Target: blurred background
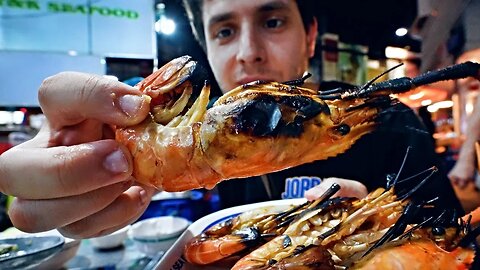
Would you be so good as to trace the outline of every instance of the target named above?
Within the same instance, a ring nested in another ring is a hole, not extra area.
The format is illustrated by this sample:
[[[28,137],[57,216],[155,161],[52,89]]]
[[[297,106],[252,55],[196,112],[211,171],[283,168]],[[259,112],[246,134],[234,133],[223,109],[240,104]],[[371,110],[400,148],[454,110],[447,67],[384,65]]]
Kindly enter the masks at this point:
[[[68,70],[92,73],[108,76],[133,85],[156,69],[175,57],[187,54],[191,55],[205,67],[213,79],[204,53],[194,39],[180,0],[72,0],[68,1],[22,0],[12,1],[0,1],[0,153],[34,136],[43,122],[43,116],[37,100],[37,90],[43,79],[58,72]],[[316,83],[332,80],[338,80],[356,84],[361,84],[400,62],[405,64],[384,77],[414,76],[421,72],[444,67],[454,63],[459,54],[480,47],[480,0],[362,0],[338,0],[334,1],[316,1],[315,10],[319,24],[319,31],[316,54],[311,61],[312,80]],[[400,99],[414,109],[429,128],[437,144],[437,151],[449,168],[454,165],[464,135],[466,118],[471,111],[479,89],[460,91],[454,82],[444,82],[418,89],[402,95]],[[176,214],[193,220],[218,208],[215,191],[201,191],[190,194],[163,194],[157,199],[165,204],[144,215]],[[204,203],[193,213],[190,202],[200,200]],[[168,198],[180,200],[176,203],[166,203]],[[219,94],[217,85],[213,82],[214,94]]]

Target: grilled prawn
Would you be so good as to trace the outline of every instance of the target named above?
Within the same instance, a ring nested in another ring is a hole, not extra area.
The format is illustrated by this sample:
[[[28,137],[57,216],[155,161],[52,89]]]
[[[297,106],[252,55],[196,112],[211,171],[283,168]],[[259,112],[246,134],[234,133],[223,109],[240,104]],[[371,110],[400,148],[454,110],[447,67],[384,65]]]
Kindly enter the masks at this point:
[[[433,269],[444,270],[456,269],[460,270],[473,269],[474,260],[477,252],[472,246],[478,234],[478,228],[471,232],[469,228],[472,224],[463,222],[461,219],[454,219],[447,223],[440,218],[429,224],[428,223],[413,227],[409,230],[393,240],[377,247],[373,251],[354,263],[349,269],[365,270],[374,269],[396,270],[411,269]]]
[[[458,247],[451,251],[447,251],[441,248],[432,241],[428,239],[407,241],[396,246],[389,246],[378,250],[367,259],[363,260],[349,269],[364,270],[378,270],[376,269],[389,270],[423,269],[450,270],[466,270],[472,265],[475,255],[473,249]]]
[[[307,247],[318,251],[323,250],[329,254],[327,262],[321,257],[322,261],[316,263],[326,263],[333,265],[348,265],[348,261],[358,253],[366,252],[370,246],[383,237],[389,228],[397,222],[407,203],[401,201],[397,201],[392,189],[387,190],[379,188],[363,199],[346,202],[341,198],[334,198],[325,202],[326,206],[319,207],[316,211],[311,211],[300,217],[287,228],[285,232],[242,258],[233,266],[232,270],[247,269],[276,269],[277,265],[302,253]]]
[[[320,92],[300,87],[304,79],[282,83],[274,82],[254,82],[237,87],[221,97],[207,110],[210,89],[207,83],[193,104],[189,105],[194,86],[193,75],[197,64],[187,55],[169,62],[136,86],[150,98],[151,114],[141,124],[127,127],[117,127],[116,139],[127,147],[132,154],[134,166],[133,175],[139,182],[167,191],[181,191],[205,187],[212,188],[222,180],[260,175],[298,165],[335,156],[348,150],[361,136],[374,130],[378,114],[396,102],[389,94],[404,92],[417,86],[441,80],[473,76],[479,77],[480,64],[470,62],[414,78],[402,78],[375,84],[371,81],[361,88],[347,89],[336,89]]]
[[[318,203],[315,207],[307,207],[295,217],[284,232],[240,259],[232,269],[347,269],[390,269],[394,270],[413,269],[471,269],[474,259],[476,249],[471,246],[480,232],[480,228],[471,231],[471,223],[472,217],[459,219],[455,211],[444,210],[439,216],[431,216],[421,211],[433,207],[427,202],[419,202],[409,199],[429,178],[436,171],[434,167],[421,173],[420,175],[430,172],[414,189],[398,193],[394,191],[396,179],[388,189],[379,188],[363,199],[345,200],[345,198],[331,198]],[[204,251],[196,254],[202,257],[208,257],[212,255]],[[196,251],[187,248],[185,254],[186,258],[192,257],[187,252]],[[212,249],[212,253],[219,253],[218,249]]]
[[[427,201],[417,201],[413,196],[437,171],[437,167],[432,167],[415,175],[399,180],[400,171],[387,181],[386,187],[376,189],[363,198],[331,198],[341,188],[336,183],[318,199],[293,207],[282,214],[268,213],[268,209],[253,210],[216,225],[187,243],[184,250],[184,258],[190,263],[197,265],[208,265],[219,262],[223,266],[238,260],[230,269],[284,269],[390,269],[394,270],[411,269],[472,269],[477,248],[472,244],[480,233],[480,227],[473,229],[472,221],[479,219],[477,210],[460,219],[454,209],[446,209],[442,211],[432,211],[434,199]],[[400,188],[405,182],[420,180],[413,188],[405,189]]]
[[[191,239],[185,247],[184,254],[186,260],[193,264],[202,265],[211,264],[252,250],[256,248],[275,237],[282,234],[298,215],[307,211],[318,211],[317,208],[325,208],[323,205],[330,197],[340,189],[340,185],[334,184],[326,193],[315,201],[307,202],[300,205],[293,206],[289,209],[283,212],[277,213],[267,207],[246,212],[215,225],[199,235]],[[348,206],[348,199],[344,199],[344,206]],[[331,208],[334,203],[327,203]],[[337,216],[341,211],[335,211]]]

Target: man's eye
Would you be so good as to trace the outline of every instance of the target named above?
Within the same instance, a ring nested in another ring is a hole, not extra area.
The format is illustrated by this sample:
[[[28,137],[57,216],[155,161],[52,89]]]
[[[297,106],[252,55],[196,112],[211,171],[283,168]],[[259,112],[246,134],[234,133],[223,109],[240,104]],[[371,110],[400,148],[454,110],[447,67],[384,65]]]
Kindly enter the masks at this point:
[[[277,18],[273,19],[269,19],[265,22],[265,26],[268,28],[277,28],[283,25],[284,21],[280,19],[276,19]]]
[[[215,36],[217,38],[222,39],[230,37],[233,33],[233,29],[229,28],[223,28],[218,31],[217,32]]]

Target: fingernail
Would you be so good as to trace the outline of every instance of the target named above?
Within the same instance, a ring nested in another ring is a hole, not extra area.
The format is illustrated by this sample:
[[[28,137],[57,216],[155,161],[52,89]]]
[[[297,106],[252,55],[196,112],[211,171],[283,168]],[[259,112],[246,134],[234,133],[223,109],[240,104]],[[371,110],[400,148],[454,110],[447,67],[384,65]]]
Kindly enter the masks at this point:
[[[132,95],[125,95],[118,98],[119,105],[121,109],[126,115],[130,117],[136,115],[140,108],[143,102],[143,100],[142,96]]]
[[[147,201],[147,195],[146,191],[142,189],[141,191],[140,189],[139,195],[140,193],[140,197],[141,205],[145,205]]]
[[[105,168],[109,171],[113,173],[124,173],[128,171],[129,167],[129,166],[128,162],[123,153],[119,148],[108,155],[105,159],[103,164]]]

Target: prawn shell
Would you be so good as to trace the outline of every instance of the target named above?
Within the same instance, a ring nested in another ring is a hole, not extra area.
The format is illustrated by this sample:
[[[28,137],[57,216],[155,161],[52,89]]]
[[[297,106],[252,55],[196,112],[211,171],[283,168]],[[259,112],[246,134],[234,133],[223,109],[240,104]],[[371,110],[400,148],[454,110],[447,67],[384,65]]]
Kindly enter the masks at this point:
[[[230,256],[242,251],[246,249],[247,247],[242,241],[240,237],[232,235],[225,235],[225,236],[207,241],[201,238],[195,238],[190,241],[185,247],[184,253],[185,258],[188,262],[193,263],[199,265],[204,265],[211,264],[218,261],[222,260]]]
[[[149,118],[145,120],[142,124],[132,127],[117,129],[116,134],[116,140],[125,145],[134,156],[133,163],[134,168],[133,175],[137,181],[146,185],[155,187],[160,190],[171,191],[178,191],[189,190],[204,187],[213,187],[220,179],[219,175],[206,164],[199,144],[198,133],[200,123],[195,123],[190,126],[184,126],[172,128],[167,126],[159,125]]]
[[[312,95],[299,97],[296,92],[290,93],[262,92],[254,94],[247,92],[231,102],[217,104],[208,110],[201,128],[201,145],[204,150],[204,156],[209,165],[225,179],[248,177],[281,170],[316,160],[329,158],[346,151],[362,136],[372,131],[377,123],[373,120],[378,112],[377,108],[367,108],[359,118],[353,116],[349,119],[342,119],[342,123],[350,125],[350,132],[346,134],[338,134],[336,129],[340,124],[333,119],[339,114],[346,114],[337,111],[335,107],[329,108],[329,104],[317,99]],[[319,112],[308,118],[302,118],[304,113],[301,109],[293,108],[282,103],[281,99],[286,97],[307,100],[321,108]],[[272,98],[278,96],[278,111],[273,111],[269,114],[265,112],[250,111],[249,107],[262,105],[252,105],[252,103],[263,103],[265,94]],[[261,113],[266,114],[264,122],[256,123],[256,126],[249,126],[247,121],[256,121]],[[277,113],[281,115],[279,120],[272,120]],[[331,111],[333,115],[324,113],[325,110]],[[271,121],[278,121],[277,125],[272,124]],[[259,127],[265,127],[258,132]]]
[[[434,269],[439,270],[465,270],[470,269],[474,259],[475,253],[472,249],[463,248],[459,247],[450,252],[443,250],[430,240],[425,239],[423,240],[409,241],[401,245],[392,247],[388,246],[374,251],[358,263],[349,269],[362,270],[372,270],[376,269],[391,270],[413,269],[424,270]]]

